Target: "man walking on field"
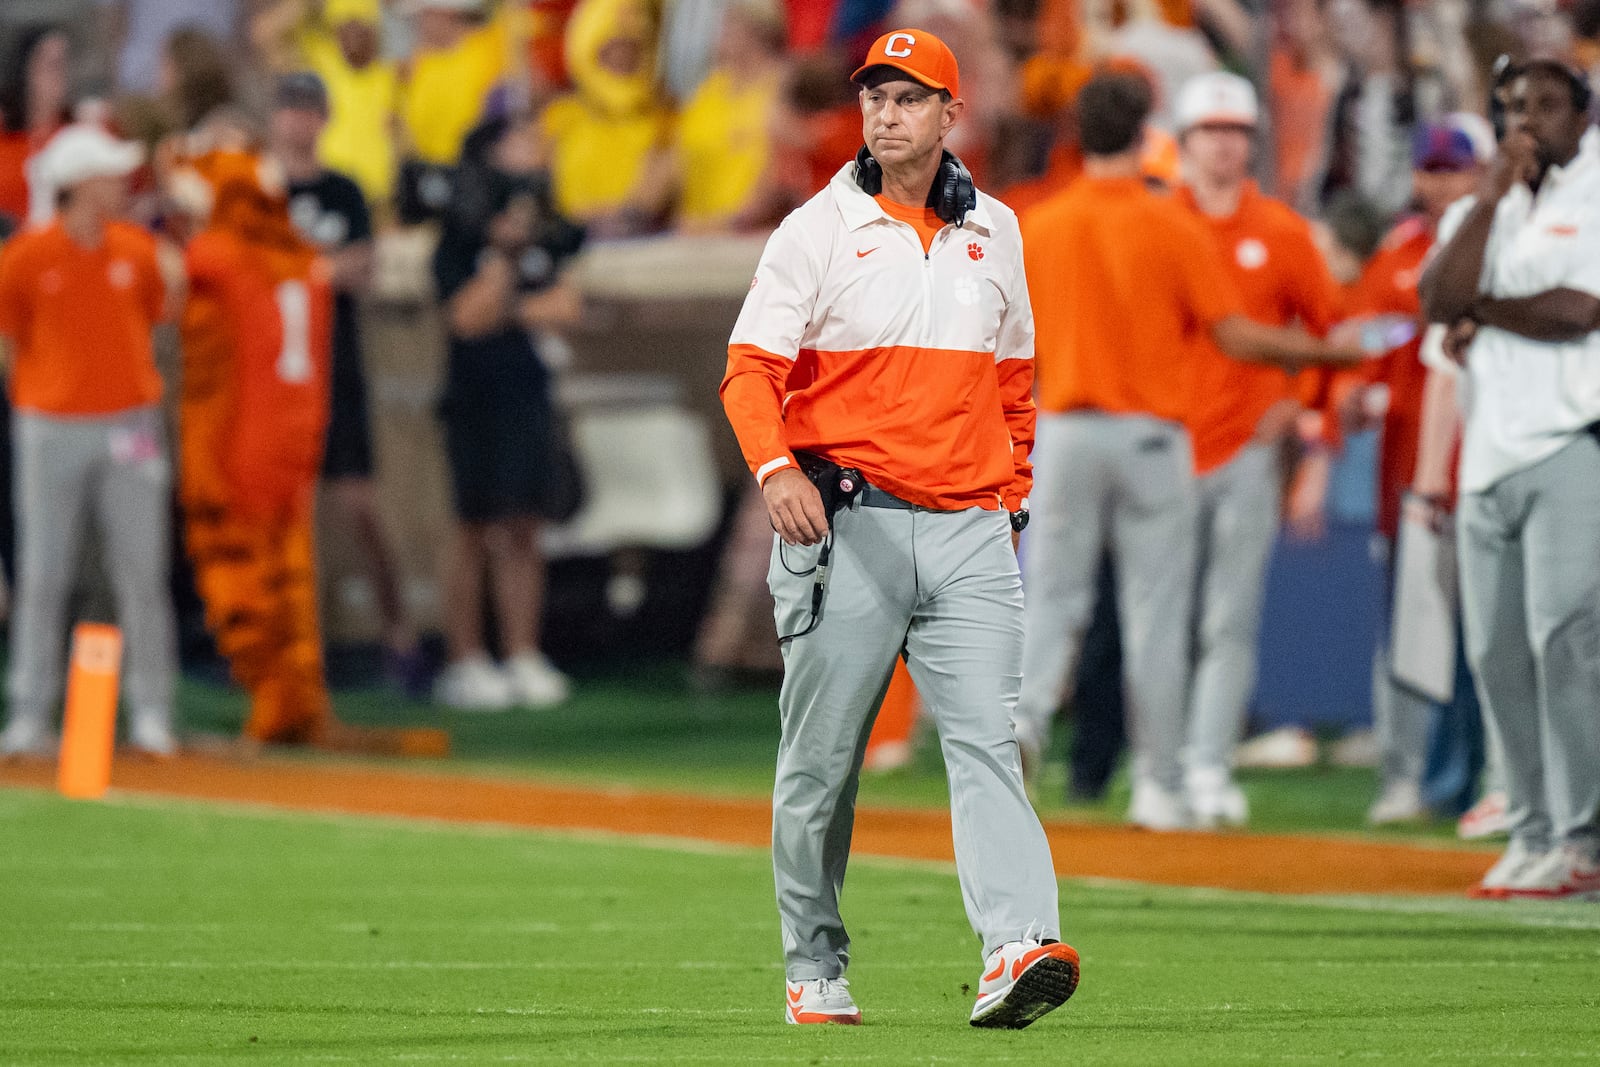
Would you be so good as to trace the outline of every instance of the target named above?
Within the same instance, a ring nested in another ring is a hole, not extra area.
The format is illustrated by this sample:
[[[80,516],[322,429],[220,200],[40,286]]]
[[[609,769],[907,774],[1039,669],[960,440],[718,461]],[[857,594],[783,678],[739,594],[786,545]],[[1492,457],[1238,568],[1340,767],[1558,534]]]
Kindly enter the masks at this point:
[[[1023,1028],[1067,1000],[1078,984],[1078,953],[1058,940],[1057,888],[1048,845],[1024,791],[1011,719],[1020,680],[1023,596],[1013,540],[1025,521],[1033,430],[1032,325],[1015,216],[999,202],[975,191],[964,167],[942,145],[963,114],[956,58],[933,34],[910,28],[881,36],[852,78],[860,88],[865,146],[819,194],[789,216],[767,245],[730,343],[722,399],[777,532],[769,574],[785,663],[773,830],[774,869],[786,960],[786,1020],[791,1023],[861,1022],[844,976],[851,948],[838,905],[848,859],[860,767],[875,712],[901,656],[938,727],[949,774],[957,865],[969,920],[982,941],[984,964],[970,1021],[980,1027]]]

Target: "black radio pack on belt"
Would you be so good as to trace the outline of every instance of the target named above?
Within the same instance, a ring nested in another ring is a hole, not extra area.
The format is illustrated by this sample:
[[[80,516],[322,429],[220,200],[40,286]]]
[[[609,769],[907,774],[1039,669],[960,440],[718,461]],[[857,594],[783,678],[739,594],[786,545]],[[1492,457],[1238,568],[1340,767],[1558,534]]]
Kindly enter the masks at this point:
[[[933,210],[941,220],[958,226],[962,225],[966,214],[977,206],[976,191],[971,174],[959,158],[947,150],[943,150],[940,165],[925,206]],[[854,174],[856,184],[866,193],[875,196],[882,192],[882,167],[864,145],[857,153]]]
[[[866,482],[858,470],[841,466],[815,454],[797,450],[794,455],[801,470],[818,490],[831,527],[833,517],[839,508],[849,506],[859,494]]]
[[[842,466],[812,453],[796,450],[794,455],[800,469],[818,490],[829,525],[814,567],[806,571],[793,571],[784,555],[784,544],[779,541],[778,550],[783,568],[796,576],[814,575],[808,625],[800,631],[780,635],[780,642],[809,635],[820,624],[822,603],[827,584],[833,544],[833,520],[837,511],[853,503],[866,484],[859,470]]]

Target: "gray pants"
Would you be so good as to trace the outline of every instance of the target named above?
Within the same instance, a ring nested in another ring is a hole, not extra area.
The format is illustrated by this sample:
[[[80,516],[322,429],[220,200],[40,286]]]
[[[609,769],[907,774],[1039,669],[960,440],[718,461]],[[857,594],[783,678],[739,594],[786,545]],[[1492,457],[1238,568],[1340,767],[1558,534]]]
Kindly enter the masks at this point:
[[[16,595],[13,610],[9,691],[12,720],[49,722],[62,695],[68,609],[91,513],[105,551],[105,570],[114,590],[125,649],[125,692],[134,715],[170,723],[175,673],[175,634],[169,588],[170,470],[159,409],[148,407],[105,417],[64,419],[17,411],[14,424],[14,504],[19,530]]]
[[[1584,433],[1553,456],[1506,477],[1484,492],[1463,494],[1457,515],[1467,649],[1489,731],[1503,756],[1512,836],[1535,850],[1566,842],[1593,849],[1600,841],[1594,821],[1600,808],[1600,444]]]
[[[863,507],[859,503],[837,513],[830,574],[819,627],[783,642],[785,673],[780,698],[782,732],[774,792],[773,854],[788,979],[836,978],[849,964],[849,940],[838,909],[852,835],[859,772],[871,726],[898,657],[903,653],[921,698],[938,729],[949,781],[956,863],[967,914],[987,953],[1023,936],[1059,938],[1057,887],[1047,840],[1025,793],[1011,720],[1019,682],[1022,629],[1022,590],[1006,512],[976,509],[954,512]],[[780,636],[802,631],[811,619],[812,574],[820,547],[796,548],[775,541],[769,575]]]
[[[1070,687],[1095,600],[1096,580],[1103,553],[1108,546],[1114,562],[1124,662],[1124,681],[1134,777],[1175,792],[1184,784],[1179,755],[1184,741],[1185,696],[1189,670],[1189,632],[1194,590],[1196,495],[1189,438],[1183,427],[1149,417],[1074,413],[1039,417],[1033,460],[1036,472],[1026,564],[1027,604],[1019,724],[1035,737],[1047,736],[1049,723]]]
[[[1391,656],[1394,594],[1393,581],[1396,544],[1384,537],[1373,542],[1383,554],[1389,580],[1384,586],[1383,625],[1379,633],[1372,660],[1372,696],[1374,733],[1380,756],[1378,771],[1381,789],[1407,781],[1420,787],[1424,776],[1429,735],[1434,715],[1433,703],[1394,681]]]
[[[1187,765],[1191,768],[1230,768],[1256,682],[1258,646],[1266,574],[1280,518],[1281,482],[1276,444],[1251,444],[1240,451],[1229,462],[1198,480],[1198,570],[1193,681],[1189,708]]]

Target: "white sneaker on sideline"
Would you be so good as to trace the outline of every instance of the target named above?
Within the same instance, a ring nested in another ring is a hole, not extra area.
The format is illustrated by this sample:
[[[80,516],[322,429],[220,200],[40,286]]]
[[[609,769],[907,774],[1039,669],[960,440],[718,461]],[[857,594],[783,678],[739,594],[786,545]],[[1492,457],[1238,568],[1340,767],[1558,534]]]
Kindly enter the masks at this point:
[[[1457,836],[1463,840],[1479,840],[1505,834],[1510,830],[1507,794],[1503,790],[1485,793],[1457,822]]]
[[[1003,944],[987,957],[970,1023],[977,1028],[1022,1029],[1064,1003],[1071,997],[1079,982],[1080,964],[1078,953],[1063,941],[1045,944],[1032,940],[1019,940]]]
[[[128,748],[138,753],[161,758],[171,758],[178,754],[179,746],[170,724],[171,720],[170,714],[163,710],[135,710],[130,718],[127,742]]]
[[[542,653],[535,652],[516,656],[506,662],[504,673],[509,685],[512,703],[518,706],[536,709],[543,709],[556,706],[569,699],[571,690],[569,679],[552,665]]]
[[[435,700],[453,709],[464,711],[492,712],[506,710],[512,706],[513,698],[511,683],[505,674],[486,656],[478,655],[449,664],[440,675],[435,686]]]
[[[1315,765],[1318,759],[1318,749],[1314,736],[1303,727],[1285,726],[1246,740],[1236,750],[1234,762],[1235,767],[1282,769],[1304,768]]]
[[[1367,812],[1366,820],[1370,826],[1386,826],[1420,821],[1428,815],[1428,809],[1422,798],[1420,784],[1414,780],[1402,779],[1387,783]]]
[[[868,746],[864,756],[862,770],[871,773],[886,773],[900,770],[911,765],[914,757],[914,750],[910,741],[887,741]]]
[[[1149,781],[1135,781],[1127,819],[1133,825],[1154,831],[1174,831],[1192,829],[1194,824],[1191,813],[1183,796]]]
[[[1249,808],[1247,799],[1226,767],[1197,767],[1187,770],[1185,777],[1187,801],[1195,826],[1208,829],[1221,826],[1242,827],[1248,822]]]
[[[1506,899],[1512,886],[1527,883],[1529,871],[1543,863],[1551,850],[1539,850],[1530,848],[1519,839],[1513,839],[1499,859],[1482,878],[1479,884],[1469,891],[1469,896],[1482,899]]]
[[[0,733],[0,758],[53,758],[59,748],[59,740],[47,723],[39,720],[13,718]]]
[[[834,979],[817,979],[786,982],[785,1019],[787,1023],[798,1025],[831,1023],[835,1024],[856,1025],[861,1023],[861,1013],[850,994],[847,980],[841,977]]]
[[[1521,870],[1519,877],[1509,883],[1503,891],[1504,897],[1516,899],[1528,898],[1547,899],[1600,892],[1600,858],[1595,855],[1593,849],[1565,844],[1552,849],[1537,861],[1529,864]]]

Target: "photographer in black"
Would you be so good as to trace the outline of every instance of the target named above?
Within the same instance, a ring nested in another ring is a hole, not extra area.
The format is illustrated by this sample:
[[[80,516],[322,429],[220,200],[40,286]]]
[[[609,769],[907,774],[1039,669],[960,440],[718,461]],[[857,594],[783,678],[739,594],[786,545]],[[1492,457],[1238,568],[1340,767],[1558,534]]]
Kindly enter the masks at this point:
[[[580,246],[584,234],[553,211],[536,128],[522,119],[495,118],[482,123],[466,138],[433,267],[449,340],[447,374],[439,406],[452,478],[456,521],[449,541],[444,583],[444,617],[450,662],[439,681],[437,699],[455,708],[489,711],[515,706],[545,708],[566,700],[570,683],[539,651],[545,567],[540,544],[540,520],[561,512],[564,492],[549,374],[536,349],[535,332],[575,325],[582,311],[578,292],[560,277],[563,264]],[[488,654],[481,620],[487,576],[506,662],[500,667]]]

